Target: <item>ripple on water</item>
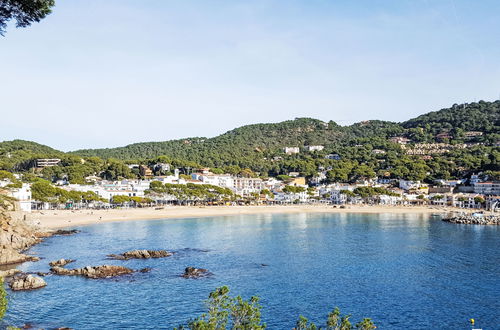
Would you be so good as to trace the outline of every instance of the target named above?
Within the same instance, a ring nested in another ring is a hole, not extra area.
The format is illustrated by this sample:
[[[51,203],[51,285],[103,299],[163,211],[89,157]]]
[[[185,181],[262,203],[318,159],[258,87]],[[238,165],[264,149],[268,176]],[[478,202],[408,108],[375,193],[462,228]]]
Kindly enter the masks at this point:
[[[27,322],[46,328],[66,326],[78,329],[145,329],[170,328],[201,314],[204,308],[203,301],[212,289],[227,284],[234,294],[240,294],[247,298],[259,294],[263,307],[263,317],[270,329],[292,329],[299,314],[306,316],[318,324],[323,324],[329,311],[338,305],[343,312],[353,314],[352,321],[370,316],[382,329],[402,329],[442,328],[467,329],[467,319],[474,317],[479,328],[494,329],[499,325],[500,295],[498,240],[500,233],[499,227],[454,226],[422,215],[368,214],[307,214],[281,215],[273,214],[191,219],[108,223],[81,228],[81,234],[65,237],[52,237],[30,251],[45,258],[40,262],[23,264],[21,268],[26,271],[49,271],[48,262],[62,258],[78,259],[71,267],[106,264],[122,265],[136,269],[151,267],[150,273],[139,273],[116,280],[93,280],[80,277],[46,276],[47,287],[33,292],[9,292],[10,303],[6,322],[20,326]],[[119,261],[106,259],[106,255],[135,249],[163,249],[175,252],[170,258]],[[179,276],[187,266],[204,267],[215,274],[211,277],[190,281]]]

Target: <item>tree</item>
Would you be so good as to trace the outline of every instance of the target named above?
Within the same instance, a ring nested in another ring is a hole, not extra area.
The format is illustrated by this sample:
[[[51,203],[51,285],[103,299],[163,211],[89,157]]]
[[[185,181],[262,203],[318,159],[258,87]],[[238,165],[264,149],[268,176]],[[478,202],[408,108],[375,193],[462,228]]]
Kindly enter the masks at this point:
[[[262,189],[264,190],[261,190],[260,194],[264,195],[269,196],[269,198],[273,199],[274,197],[274,192],[273,194],[270,190],[266,189]]]
[[[326,329],[331,330],[350,330],[352,326],[349,319],[351,315],[346,315],[342,316],[339,308],[335,307],[333,311],[328,314],[327,323]]]
[[[209,294],[209,298],[206,302],[208,312],[193,320],[188,323],[187,328],[194,330],[212,330],[225,329],[231,323],[231,329],[244,329],[261,330],[265,329],[266,325],[261,323],[261,307],[258,303],[260,298],[254,296],[248,301],[243,300],[241,296],[233,297],[229,297],[229,289],[226,285],[218,288]],[[180,329],[184,329],[184,326],[180,326]]]
[[[311,322],[309,323],[308,319],[305,317],[301,315],[300,315],[295,327],[294,330],[316,330],[317,328],[315,324]]]
[[[374,323],[372,322],[370,318],[364,318],[364,319],[356,324],[356,328],[358,329],[365,330],[371,330],[376,329],[376,327]]]
[[[115,204],[122,204],[127,203],[131,201],[132,201],[131,197],[124,195],[116,195],[112,197],[112,203]]]
[[[117,180],[121,178],[132,178],[133,176],[132,172],[131,171],[128,167],[128,166],[117,160],[112,159],[108,160],[107,166],[102,174],[101,174],[104,179],[109,180]]]
[[[7,294],[4,287],[4,283],[2,278],[0,278],[0,320],[2,320],[6,312],[7,308]]]
[[[474,202],[478,204],[482,204],[485,203],[485,199],[484,198],[480,196],[476,196],[475,198],[474,196]]]
[[[4,35],[7,26],[7,22],[13,19],[16,20],[16,27],[25,27],[29,26],[34,22],[38,22],[51,13],[51,9],[55,4],[55,0],[2,0],[0,3],[0,35]]]
[[[371,167],[365,164],[363,164],[356,166],[353,170],[352,175],[357,179],[361,178],[364,179],[368,179],[373,178],[377,175],[376,174]]]

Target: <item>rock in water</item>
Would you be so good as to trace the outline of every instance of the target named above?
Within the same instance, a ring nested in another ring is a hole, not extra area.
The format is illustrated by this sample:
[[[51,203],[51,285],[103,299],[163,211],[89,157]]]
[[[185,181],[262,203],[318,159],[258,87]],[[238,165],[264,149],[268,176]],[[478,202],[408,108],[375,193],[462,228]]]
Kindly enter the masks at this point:
[[[2,278],[11,277],[20,272],[19,270],[15,269],[8,269],[10,270],[0,271],[0,278]]]
[[[49,265],[49,266],[53,267],[56,266],[63,267],[68,264],[73,262],[76,260],[68,259],[58,259],[60,260],[50,262]]]
[[[119,260],[138,259],[161,258],[168,257],[172,255],[172,253],[165,250],[132,250],[134,251],[129,251],[118,255],[114,254],[108,255],[108,257],[114,259]]]
[[[11,248],[7,246],[2,247],[4,248],[0,248],[0,265],[5,265],[21,263],[29,261],[38,261],[39,259],[38,257],[30,256],[20,253],[14,249]]]
[[[83,276],[94,279],[103,278],[107,278],[129,274],[133,273],[134,270],[122,266],[106,265],[100,266],[87,266],[82,268],[72,269],[67,269],[62,267],[56,266],[52,267],[51,270],[54,274],[61,275],[76,275]]]
[[[17,276],[13,278],[9,285],[11,289],[15,291],[24,290],[31,290],[41,288],[46,286],[46,283],[42,278],[31,275],[20,275],[22,276]]]
[[[72,230],[57,230],[52,233],[50,233],[54,236],[58,235],[63,236],[67,236],[79,233],[79,230],[74,229]]]
[[[207,269],[198,268],[192,267],[186,267],[185,270],[184,275],[183,273],[182,277],[187,278],[197,278],[210,275],[210,274]]]

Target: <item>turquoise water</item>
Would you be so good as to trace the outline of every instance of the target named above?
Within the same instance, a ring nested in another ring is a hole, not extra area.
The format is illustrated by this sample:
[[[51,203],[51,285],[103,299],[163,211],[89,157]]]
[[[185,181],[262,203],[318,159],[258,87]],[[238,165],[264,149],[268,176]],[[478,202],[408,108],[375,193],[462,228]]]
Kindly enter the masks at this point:
[[[263,318],[270,329],[291,329],[300,314],[322,325],[329,311],[336,306],[353,315],[351,319],[356,322],[363,317],[371,317],[381,329],[470,329],[468,318],[476,318],[476,328],[500,329],[500,261],[499,250],[500,228],[491,226],[470,226],[449,224],[423,215],[295,214],[291,215],[253,215],[190,219],[142,221],[103,224],[81,227],[82,232],[74,236],[50,238],[30,251],[43,258],[40,262],[23,264],[23,271],[48,271],[48,261],[64,258],[78,259],[71,267],[106,264],[118,264],[137,269],[151,266],[152,272],[114,279],[94,280],[77,277],[49,276],[45,278],[48,286],[40,290],[28,292],[9,292],[10,305],[6,321],[19,326],[28,323],[47,328],[64,326],[79,329],[145,329],[170,328],[203,313],[203,301],[212,289],[227,284],[233,293],[247,297],[259,295],[263,306]],[[110,261],[104,256],[111,253],[119,253],[134,249],[165,249],[178,252],[170,258],[151,260]],[[213,277],[193,280],[179,277],[186,265],[206,268],[213,272]]]

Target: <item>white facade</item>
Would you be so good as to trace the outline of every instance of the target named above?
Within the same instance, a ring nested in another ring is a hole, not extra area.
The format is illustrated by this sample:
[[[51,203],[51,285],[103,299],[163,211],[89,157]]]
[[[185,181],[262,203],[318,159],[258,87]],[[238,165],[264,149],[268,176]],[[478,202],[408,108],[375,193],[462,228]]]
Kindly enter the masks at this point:
[[[122,180],[124,181],[113,182],[109,182],[103,181],[98,184],[90,185],[86,185],[72,184],[68,185],[63,188],[67,190],[84,192],[91,191],[95,193],[100,197],[109,200],[111,200],[113,196],[122,195],[133,197],[144,197],[145,193],[143,192],[148,189],[150,184],[151,180]]]
[[[292,203],[296,201],[305,202],[307,201],[309,197],[307,191],[303,191],[305,192],[295,193],[289,193],[279,192],[275,194],[275,201],[278,201],[288,203]]]
[[[478,194],[491,195],[500,195],[500,181],[492,181],[488,182],[478,182],[474,184],[474,192]]]
[[[285,153],[289,155],[294,154],[298,154],[300,152],[300,148],[298,147],[285,147],[284,150]]]
[[[399,183],[399,188],[400,188],[406,191],[413,189],[417,189],[421,187],[421,185],[420,181],[414,181],[404,180],[400,180]]]
[[[313,145],[311,146],[306,146],[306,149],[311,152],[314,151],[322,151],[324,148],[324,146],[320,145]]]
[[[31,212],[31,204],[32,194],[31,189],[29,184],[23,184],[21,188],[12,189],[10,192],[10,195],[18,200],[21,211],[30,212]]]
[[[208,184],[220,187],[233,189],[234,187],[234,179],[231,175],[227,174],[223,175],[207,174],[194,174],[192,175],[193,179],[199,180],[204,184]]]
[[[260,193],[265,187],[263,183],[262,179],[256,178],[234,178],[234,188],[233,188],[236,193],[243,196],[247,196],[251,194],[252,193]]]

